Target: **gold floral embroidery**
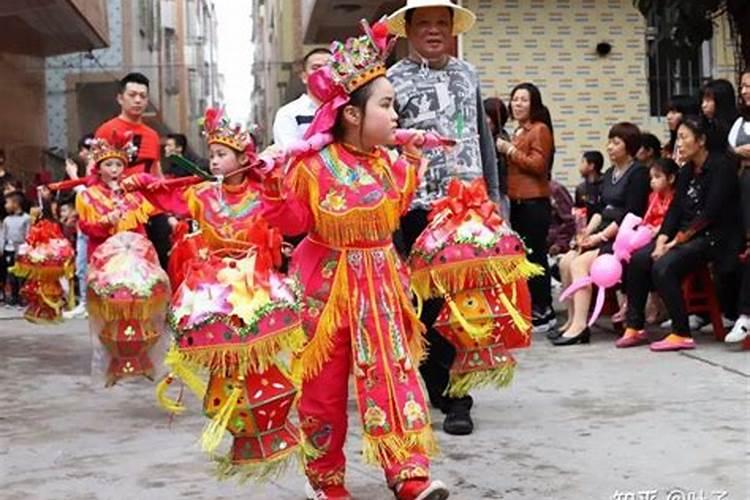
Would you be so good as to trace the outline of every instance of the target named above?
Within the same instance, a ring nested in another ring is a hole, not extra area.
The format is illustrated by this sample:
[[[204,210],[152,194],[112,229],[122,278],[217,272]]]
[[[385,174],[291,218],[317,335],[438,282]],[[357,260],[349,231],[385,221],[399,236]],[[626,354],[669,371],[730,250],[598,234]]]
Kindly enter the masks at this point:
[[[390,432],[390,427],[387,421],[387,417],[385,413],[375,402],[370,399],[367,399],[367,405],[368,407],[363,417],[365,430],[371,432],[379,428],[386,432]]]
[[[327,194],[324,200],[320,203],[321,207],[334,211],[341,211],[346,210],[347,206],[344,195],[340,192],[335,190],[330,190]]]
[[[407,401],[404,406],[403,411],[405,418],[405,425],[407,429],[414,429],[416,425],[425,423],[425,414],[422,408],[414,399],[413,393],[409,392],[407,396]]]

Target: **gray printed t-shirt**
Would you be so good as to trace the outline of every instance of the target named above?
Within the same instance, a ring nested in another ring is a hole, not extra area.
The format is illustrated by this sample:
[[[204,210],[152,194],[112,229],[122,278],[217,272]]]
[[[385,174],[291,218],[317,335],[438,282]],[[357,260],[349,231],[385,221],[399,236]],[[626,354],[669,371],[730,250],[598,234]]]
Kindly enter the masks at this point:
[[[439,148],[424,151],[429,164],[425,177],[415,196],[413,208],[429,209],[432,202],[444,196],[448,181],[454,176],[462,180],[472,180],[478,177],[485,177],[490,196],[496,199],[498,192],[498,177],[493,140],[486,127],[479,89],[478,75],[473,66],[452,56],[443,68],[434,69],[410,59],[403,59],[389,69],[387,76],[395,88],[398,113],[401,127],[436,132],[445,137],[456,139],[459,143],[449,151]]]

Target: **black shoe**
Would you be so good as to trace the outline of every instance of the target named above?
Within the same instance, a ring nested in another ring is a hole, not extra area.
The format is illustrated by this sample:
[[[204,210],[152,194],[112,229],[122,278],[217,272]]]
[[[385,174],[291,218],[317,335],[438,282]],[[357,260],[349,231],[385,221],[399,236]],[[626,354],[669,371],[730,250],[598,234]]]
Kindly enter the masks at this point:
[[[558,338],[562,335],[563,332],[559,329],[555,327],[556,328],[553,328],[547,332],[546,337],[550,340],[554,340]]]
[[[568,337],[560,336],[552,341],[552,344],[556,346],[572,345],[580,343],[583,344],[588,344],[590,341],[590,330],[587,326],[582,332],[577,335],[573,337]]]
[[[446,416],[443,423],[443,429],[447,434],[456,435],[468,435],[472,433],[474,425],[470,415],[470,411],[473,404],[473,400],[470,395],[464,397],[446,402],[447,409]]]
[[[557,320],[555,310],[549,307],[542,312],[535,310],[532,313],[532,329],[533,333],[546,333],[555,328],[557,324]]]

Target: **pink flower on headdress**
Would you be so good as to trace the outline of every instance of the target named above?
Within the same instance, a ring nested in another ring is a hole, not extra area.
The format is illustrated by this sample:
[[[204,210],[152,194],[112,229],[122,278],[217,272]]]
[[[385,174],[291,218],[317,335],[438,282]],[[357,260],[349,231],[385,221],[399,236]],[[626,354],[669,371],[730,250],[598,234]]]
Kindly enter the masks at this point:
[[[308,79],[308,88],[310,93],[323,104],[318,109],[313,120],[304,137],[305,141],[317,133],[328,132],[333,128],[339,109],[346,105],[349,101],[349,96],[343,86],[334,81],[333,75],[331,67],[327,65],[320,68],[310,75]]]

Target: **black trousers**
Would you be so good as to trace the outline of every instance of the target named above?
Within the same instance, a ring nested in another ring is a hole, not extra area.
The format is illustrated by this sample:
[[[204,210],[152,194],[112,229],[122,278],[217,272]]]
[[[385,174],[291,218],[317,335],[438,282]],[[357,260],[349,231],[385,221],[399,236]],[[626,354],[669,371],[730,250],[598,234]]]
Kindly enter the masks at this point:
[[[450,375],[450,367],[454,360],[456,353],[455,348],[432,327],[444,303],[443,299],[431,299],[424,302],[420,320],[427,326],[426,338],[429,343],[428,355],[420,367],[420,371],[425,383],[426,388],[431,401],[439,406],[446,412],[450,411],[451,403],[456,399],[444,397],[443,393],[448,386]],[[399,230],[394,236],[394,244],[403,258],[407,258],[415,241],[428,225],[428,210],[415,209],[408,212],[401,220],[401,226]]]
[[[11,299],[18,303],[21,284],[21,280],[7,270],[15,264],[15,252],[9,251],[3,251],[2,260],[0,263],[0,291],[4,297],[7,287],[8,282],[10,286]]]
[[[740,176],[740,187],[742,215],[746,239],[746,242],[750,241],[750,167],[745,167]],[[741,279],[738,301],[738,314],[750,315],[750,258],[740,267]]]
[[[635,253],[627,267],[627,290],[628,306],[626,316],[626,326],[639,330],[645,327],[645,308],[648,294],[652,289],[656,290],[663,301],[672,321],[672,329],[675,334],[687,337],[691,336],[687,312],[682,293],[682,279],[700,265],[709,261],[709,243],[705,237],[697,237],[683,244],[674,247],[655,262],[650,256],[655,247],[655,241]]]
[[[167,214],[161,213],[150,218],[146,226],[146,230],[147,236],[154,246],[158,256],[161,267],[166,271],[168,267],[169,256],[171,248],[171,236],[172,230],[168,221],[169,217]]]
[[[552,305],[551,288],[551,277],[548,262],[548,255],[547,238],[551,222],[551,206],[549,198],[538,198],[525,200],[511,200],[511,211],[510,220],[512,228],[519,233],[530,251],[528,257],[530,261],[543,267],[544,274],[529,280],[529,287],[532,299],[532,306],[535,311],[544,312]]]
[[[750,316],[750,258],[741,266],[742,278],[739,294],[738,305],[738,313],[744,315]]]

